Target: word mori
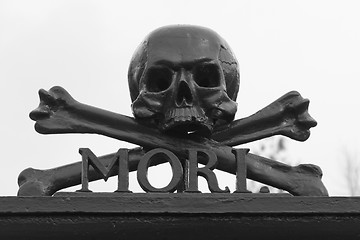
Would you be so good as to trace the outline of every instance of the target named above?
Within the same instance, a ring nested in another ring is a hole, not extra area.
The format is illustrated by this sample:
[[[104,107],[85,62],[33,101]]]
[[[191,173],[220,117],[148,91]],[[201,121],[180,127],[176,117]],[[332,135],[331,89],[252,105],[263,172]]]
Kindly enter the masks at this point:
[[[160,148],[156,148],[145,153],[141,158],[137,168],[137,179],[142,189],[146,192],[173,192],[177,190],[179,192],[199,193],[198,186],[198,176],[203,176],[206,180],[210,191],[216,193],[230,193],[229,188],[219,189],[218,182],[214,170],[217,164],[217,156],[213,151],[201,149],[188,149],[188,156],[186,160],[182,161],[172,152],[166,149]],[[91,150],[87,148],[80,148],[79,152],[82,156],[82,188],[78,191],[83,192],[90,192],[88,187],[89,179],[89,167],[92,166],[96,172],[100,174],[102,178],[106,181],[113,171],[117,171],[118,175],[118,187],[116,192],[131,192],[129,189],[129,149],[119,149],[113,158],[110,165],[105,166]],[[172,173],[172,178],[168,185],[161,188],[157,188],[151,185],[147,177],[148,169],[153,161],[160,162],[170,162]],[[246,175],[245,156],[248,152],[248,149],[233,149],[232,152],[236,161],[236,186],[236,193],[248,192],[246,189]],[[207,158],[207,164],[202,167],[198,167],[198,158]]]

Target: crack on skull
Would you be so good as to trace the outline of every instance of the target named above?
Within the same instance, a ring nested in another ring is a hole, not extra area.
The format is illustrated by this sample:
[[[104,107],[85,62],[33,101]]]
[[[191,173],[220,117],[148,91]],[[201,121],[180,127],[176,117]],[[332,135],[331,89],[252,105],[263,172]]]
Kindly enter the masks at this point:
[[[228,65],[237,65],[237,62],[233,61],[234,62],[231,62],[223,60],[219,60],[220,62]]]

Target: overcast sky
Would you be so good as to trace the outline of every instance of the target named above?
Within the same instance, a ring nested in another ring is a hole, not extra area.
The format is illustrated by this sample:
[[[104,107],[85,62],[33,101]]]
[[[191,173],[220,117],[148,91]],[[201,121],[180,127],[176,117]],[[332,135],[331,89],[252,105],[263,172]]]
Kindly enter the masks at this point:
[[[57,85],[64,87],[79,101],[91,105],[130,116],[131,112],[127,78],[128,64],[136,47],[150,31],[162,26],[172,24],[191,24],[204,26],[214,30],[227,40],[240,63],[241,83],[238,99],[238,112],[236,118],[244,117],[252,114],[289,91],[296,90],[311,101],[309,112],[319,122],[308,141],[301,143],[288,140],[288,158],[305,163],[313,163],[322,167],[324,174],[324,181],[331,195],[344,195],[349,194],[344,180],[344,150],[355,156],[359,156],[360,136],[360,96],[359,92],[360,68],[360,2],[355,1],[191,1],[34,1],[0,0],[0,38],[1,126],[0,131],[1,153],[0,195],[17,195],[17,175],[27,167],[46,169],[82,160],[77,149],[86,146],[98,155],[114,152],[121,147],[130,147],[130,144],[96,135],[39,135],[34,129],[28,113],[39,105],[37,92],[41,88],[47,89]],[[232,186],[235,178],[225,178],[220,184]],[[99,189],[115,190],[114,186],[103,183]],[[137,189],[134,177],[131,190]],[[96,190],[96,184],[90,185],[92,190]]]

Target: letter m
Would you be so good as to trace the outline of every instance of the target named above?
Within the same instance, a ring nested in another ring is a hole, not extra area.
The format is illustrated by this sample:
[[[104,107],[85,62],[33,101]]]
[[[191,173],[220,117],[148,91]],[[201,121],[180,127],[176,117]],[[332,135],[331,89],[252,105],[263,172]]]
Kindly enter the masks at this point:
[[[128,181],[128,149],[119,149],[117,153],[108,161],[105,162],[100,160],[90,149],[86,148],[80,148],[79,151],[82,157],[82,177],[81,175],[82,188],[78,192],[91,192],[88,187],[89,179],[89,175],[91,180],[96,180],[97,178],[96,173],[100,175],[100,177],[106,181],[110,176],[115,175],[114,172],[118,169],[118,177],[119,179],[117,192],[129,192],[128,187],[129,182]],[[92,166],[94,170],[89,172],[90,166]]]

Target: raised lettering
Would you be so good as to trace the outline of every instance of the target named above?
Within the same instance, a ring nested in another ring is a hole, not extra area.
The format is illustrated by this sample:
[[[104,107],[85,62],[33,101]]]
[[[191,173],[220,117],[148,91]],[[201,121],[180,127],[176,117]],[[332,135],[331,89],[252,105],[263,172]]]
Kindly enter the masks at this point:
[[[149,192],[174,192],[182,179],[183,173],[183,169],[180,161],[175,154],[168,150],[160,148],[158,148],[149,151],[142,157],[138,165],[137,174],[137,178],[140,185],[144,191]],[[172,169],[173,175],[172,179],[168,185],[162,188],[156,188],[151,185],[148,179],[147,175],[149,166],[152,159],[156,154],[158,158],[159,157],[166,158],[170,164]]]
[[[201,150],[189,149],[189,157],[186,162],[185,177],[185,192],[200,192],[198,189],[198,176],[204,177],[207,181],[210,192],[221,193],[226,193],[230,192],[228,186],[223,190],[219,188],[217,179],[215,173],[211,170],[214,170],[217,164],[217,158],[216,154],[212,151],[206,150]],[[198,155],[201,154],[208,159],[208,163],[204,167],[200,168],[198,166]]]
[[[116,166],[118,163],[118,188],[115,192],[131,192],[128,190],[129,184],[129,180],[128,157],[128,149],[119,149],[112,160],[110,166],[104,166],[90,149],[86,148],[80,148],[79,152],[82,156],[82,188],[78,192],[91,192],[88,187],[88,181],[89,168],[90,164],[94,169],[96,171],[102,176],[102,177],[106,182],[110,174],[110,170],[116,170]]]
[[[247,190],[246,181],[246,173],[247,175],[246,168],[245,156],[249,151],[249,149],[233,149],[232,151],[235,156],[236,160],[236,164],[237,168],[236,171],[236,189],[234,193],[248,193],[251,192]]]

